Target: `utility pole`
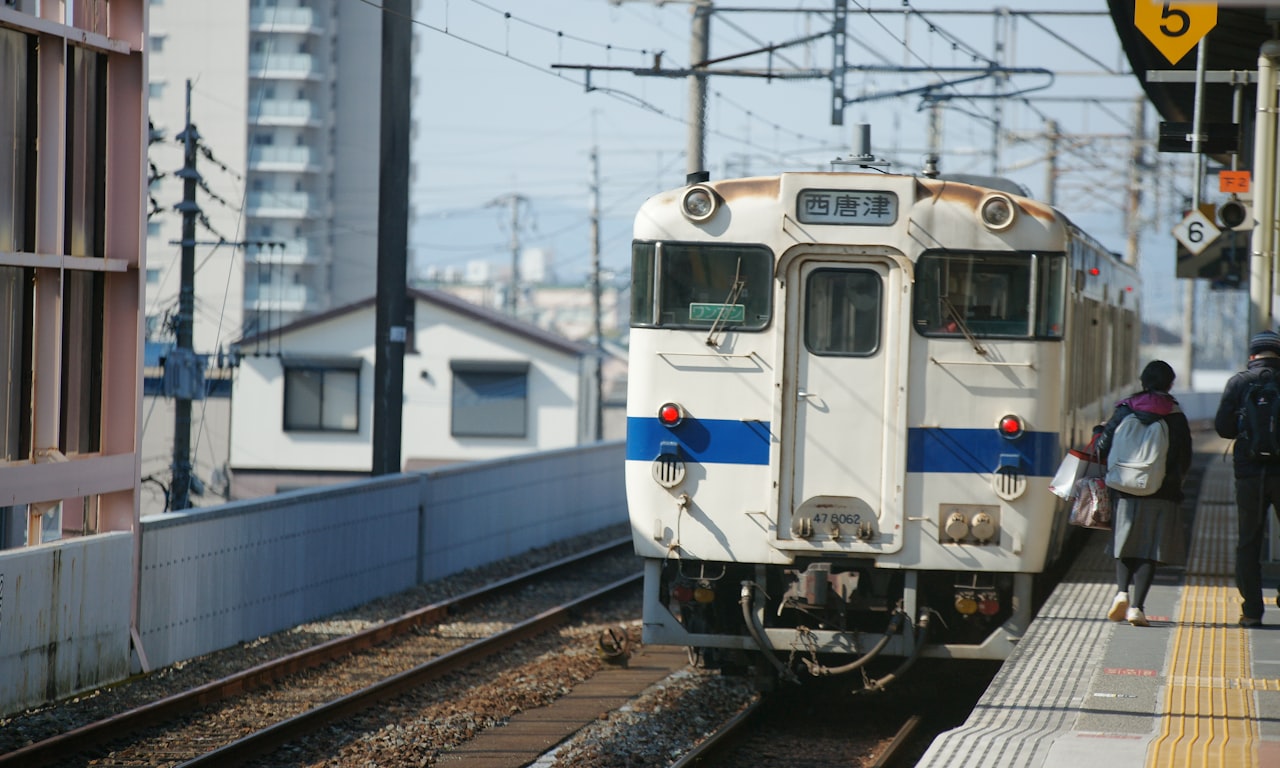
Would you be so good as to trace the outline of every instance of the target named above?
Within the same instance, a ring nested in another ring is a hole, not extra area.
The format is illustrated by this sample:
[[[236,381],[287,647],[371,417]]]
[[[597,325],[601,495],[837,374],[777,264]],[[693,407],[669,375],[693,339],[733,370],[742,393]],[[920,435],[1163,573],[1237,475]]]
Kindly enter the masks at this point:
[[[712,12],[712,0],[696,0],[691,8],[692,16],[690,66],[697,71],[688,76],[689,90],[689,128],[687,148],[687,173],[692,174],[705,171],[705,132],[707,107],[706,94],[707,85],[706,62],[709,56],[710,19]]]
[[[591,224],[592,283],[594,327],[594,335],[597,357],[597,363],[595,373],[596,397],[595,418],[595,440],[603,440],[603,371],[604,356],[602,322],[600,267],[600,188],[598,148],[593,146],[590,156],[592,177],[591,184],[590,218]]]
[[[519,195],[511,195],[509,199],[511,236],[510,242],[511,256],[511,284],[507,299],[507,307],[509,313],[514,319],[517,315],[518,305],[518,296],[521,282],[519,259],[520,253],[519,230],[519,204],[523,198]]]
[[[1137,267],[1139,263],[1139,242],[1142,196],[1142,177],[1145,170],[1144,142],[1146,138],[1145,119],[1146,112],[1144,96],[1135,97],[1134,120],[1134,132],[1132,142],[1126,216],[1126,262]]]
[[[175,394],[175,415],[170,510],[188,509],[191,478],[190,446],[192,389],[202,391],[202,385],[192,387],[202,370],[196,363],[193,348],[193,317],[195,225],[199,209],[195,197],[199,176],[196,166],[196,152],[198,133],[191,121],[191,82],[188,78],[186,85],[185,126],[180,138],[184,144],[184,164],[178,174],[183,180],[183,199],[177,207],[182,214],[180,284],[175,348],[165,356],[165,392]]]
[[[372,435],[372,475],[400,473],[403,405],[403,358],[407,332],[405,323],[409,168],[409,111],[411,72],[411,0],[383,0],[382,24],[379,211],[376,304],[374,413]]]
[[[1058,173],[1059,141],[1061,137],[1057,120],[1049,119],[1046,123],[1046,131],[1048,143],[1048,149],[1046,177],[1045,202],[1052,206],[1056,206],[1056,184]]]

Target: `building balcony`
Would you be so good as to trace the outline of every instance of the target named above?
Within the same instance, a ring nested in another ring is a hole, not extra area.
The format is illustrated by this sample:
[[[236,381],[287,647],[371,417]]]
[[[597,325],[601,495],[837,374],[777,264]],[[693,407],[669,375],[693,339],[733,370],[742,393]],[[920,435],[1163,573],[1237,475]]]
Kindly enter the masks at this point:
[[[316,57],[309,54],[280,54],[252,54],[249,59],[249,76],[253,78],[282,80],[319,79],[321,74]]]
[[[246,310],[262,312],[302,312],[313,299],[312,291],[305,285],[290,285],[280,286],[268,284],[250,284],[245,287],[244,305]]]
[[[314,104],[306,100],[291,100],[269,99],[250,103],[249,122],[255,125],[264,126],[316,126],[322,123]]]
[[[246,216],[261,218],[306,218],[319,215],[315,198],[312,194],[304,192],[258,192],[249,192],[246,198]]]
[[[248,159],[248,168],[253,171],[317,172],[322,168],[316,160],[316,154],[311,147],[301,146],[284,147],[268,146],[254,146],[249,148]]]
[[[263,265],[277,265],[296,266],[316,263],[319,257],[319,253],[315,252],[307,239],[293,239],[283,241],[283,247],[269,248],[249,247],[246,251],[246,259],[249,263]]]
[[[250,9],[250,31],[264,33],[304,33],[319,34],[323,32],[323,28],[314,10],[310,8],[296,7],[292,8],[273,7]]]

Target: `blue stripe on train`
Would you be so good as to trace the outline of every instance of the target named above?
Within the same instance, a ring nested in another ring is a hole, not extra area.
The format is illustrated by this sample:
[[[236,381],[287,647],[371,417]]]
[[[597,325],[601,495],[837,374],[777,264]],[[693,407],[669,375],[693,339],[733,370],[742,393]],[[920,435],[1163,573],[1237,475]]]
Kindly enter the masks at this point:
[[[699,419],[687,418],[675,428],[666,428],[655,418],[627,417],[626,459],[648,461],[659,455],[663,442],[677,442],[685,459],[703,463],[727,463],[751,465],[767,465],[769,461],[770,439],[770,424],[766,422],[745,422],[738,420]]]
[[[1042,432],[1028,432],[1013,440],[1006,439],[994,429],[913,428],[908,431],[907,472],[963,473],[968,472],[987,473],[1004,466],[1010,466],[1027,475],[1051,477],[1057,470],[1058,437],[1056,433]]]
[[[988,473],[1002,466],[1011,466],[1028,475],[1051,477],[1056,470],[1057,437],[1055,433],[1029,432],[1014,440],[1007,440],[992,429],[914,428],[908,431],[907,472]],[[726,463],[750,465],[768,465],[770,444],[770,423],[688,418],[675,429],[664,428],[655,418],[627,417],[626,460],[650,461],[660,453],[664,442],[677,442],[684,458],[701,463]]]

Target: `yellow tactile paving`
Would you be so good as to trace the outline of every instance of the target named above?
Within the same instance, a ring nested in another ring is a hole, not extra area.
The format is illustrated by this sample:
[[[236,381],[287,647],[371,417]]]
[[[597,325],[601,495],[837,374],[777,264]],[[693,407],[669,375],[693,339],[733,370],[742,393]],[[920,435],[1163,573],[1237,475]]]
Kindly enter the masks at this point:
[[[1147,765],[1153,768],[1220,766],[1226,768],[1258,765],[1258,732],[1254,690],[1280,689],[1280,681],[1253,679],[1248,630],[1238,627],[1239,601],[1233,580],[1236,516],[1234,504],[1226,500],[1207,503],[1203,493],[1192,537],[1192,545],[1173,643],[1160,732],[1148,749]]]

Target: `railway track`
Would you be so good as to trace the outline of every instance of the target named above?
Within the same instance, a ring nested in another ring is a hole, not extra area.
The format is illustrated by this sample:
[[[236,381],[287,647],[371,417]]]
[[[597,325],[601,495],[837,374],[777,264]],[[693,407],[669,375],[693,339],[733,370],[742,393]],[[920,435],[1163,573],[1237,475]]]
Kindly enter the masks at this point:
[[[0,755],[0,766],[51,765],[77,755],[96,754],[95,764],[225,765],[242,764],[287,742],[300,739],[331,722],[376,705],[568,622],[574,613],[639,584],[630,555],[630,539],[619,539],[404,615],[371,628],[315,646]],[[503,615],[513,593],[518,593],[524,614],[519,620]],[[460,619],[474,615],[482,629]]]
[[[721,724],[716,730],[673,763],[668,768],[724,768],[751,764],[755,768],[824,768],[835,764],[864,768],[902,768],[913,764],[936,734],[962,722],[998,667],[986,663],[949,670],[939,663],[940,673],[899,683],[901,687],[871,694],[851,694],[848,686],[826,682],[777,691]]]

